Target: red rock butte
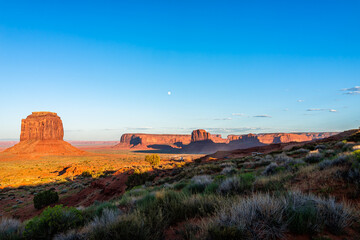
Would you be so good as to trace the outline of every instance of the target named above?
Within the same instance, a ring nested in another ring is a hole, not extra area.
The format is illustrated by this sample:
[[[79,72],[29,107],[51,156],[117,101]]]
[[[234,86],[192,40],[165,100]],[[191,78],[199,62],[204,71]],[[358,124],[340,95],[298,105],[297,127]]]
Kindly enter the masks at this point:
[[[14,146],[5,150],[5,152],[20,154],[50,155],[83,155],[87,153],[80,150],[68,143],[63,140],[64,132],[62,121],[60,117],[56,113],[50,112],[32,112],[26,119],[22,119],[21,126],[20,142]]]
[[[228,135],[227,138],[222,138],[221,134],[212,134],[203,129],[199,129],[192,131],[191,135],[159,134],[127,133],[122,135],[119,143],[112,148],[117,149],[127,149],[144,150],[161,149],[161,146],[168,146],[176,151],[180,149],[193,153],[209,153],[221,150],[226,150],[241,149],[271,144],[295,142],[306,142],[329,137],[338,133],[335,132],[320,132],[298,133],[270,133],[256,134],[234,135]]]

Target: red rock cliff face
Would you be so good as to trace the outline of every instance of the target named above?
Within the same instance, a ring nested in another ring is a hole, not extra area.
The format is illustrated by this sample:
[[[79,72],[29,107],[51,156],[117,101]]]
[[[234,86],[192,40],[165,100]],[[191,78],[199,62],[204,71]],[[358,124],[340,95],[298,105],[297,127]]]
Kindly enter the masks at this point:
[[[63,126],[62,122],[60,118],[56,113],[48,112],[33,112],[33,113],[26,118],[27,119],[22,119],[21,130],[20,141],[33,140],[63,140],[64,133]]]
[[[191,138],[191,142],[195,142],[202,141],[212,140],[211,134],[202,129],[197,129],[199,130],[194,130],[192,133]]]
[[[211,138],[213,142],[218,143],[226,143],[227,141],[227,139],[223,139],[221,135],[219,134],[211,134]]]
[[[320,139],[332,136],[333,135],[337,133],[326,132],[328,133],[278,133],[258,134],[236,135],[229,135],[227,140],[229,140],[227,142],[237,141],[244,142],[252,142],[250,141],[257,142],[267,144],[279,143],[298,142],[310,141],[313,140]]]
[[[174,147],[176,147],[189,144],[191,140],[191,136],[190,135],[162,134],[123,134],[121,137],[120,142],[121,143],[114,147],[120,148],[124,148],[128,147],[133,148],[133,147],[142,148],[147,148],[148,146],[155,145],[170,145]]]
[[[26,118],[22,120],[20,142],[14,146],[5,150],[7,152],[18,154],[25,154],[34,156],[51,155],[84,155],[87,153],[76,148],[67,142],[63,141],[64,132],[62,122],[60,118],[56,113],[48,112],[34,112]]]

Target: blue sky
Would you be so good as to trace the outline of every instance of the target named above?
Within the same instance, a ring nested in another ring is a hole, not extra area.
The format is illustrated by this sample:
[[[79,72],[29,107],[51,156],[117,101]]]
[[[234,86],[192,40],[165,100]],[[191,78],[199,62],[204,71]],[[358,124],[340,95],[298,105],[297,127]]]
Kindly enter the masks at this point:
[[[65,138],[69,140],[118,140],[123,132],[163,133],[190,133],[192,129],[201,128],[223,135],[268,132],[315,131],[339,131],[360,126],[360,84],[360,1],[354,1],[190,1],[95,1],[1,1],[0,2],[0,139],[19,139],[21,119],[35,111],[56,111],[63,121],[65,129]]]

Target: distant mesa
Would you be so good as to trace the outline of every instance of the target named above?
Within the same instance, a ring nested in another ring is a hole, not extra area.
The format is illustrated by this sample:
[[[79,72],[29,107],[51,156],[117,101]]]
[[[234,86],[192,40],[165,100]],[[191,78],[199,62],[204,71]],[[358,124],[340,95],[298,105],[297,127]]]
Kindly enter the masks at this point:
[[[62,121],[60,117],[56,113],[50,112],[32,112],[26,119],[22,119],[21,126],[20,142],[14,146],[5,150],[4,152],[19,154],[51,155],[83,155],[87,153],[80,150],[68,143],[63,140],[64,132]]]
[[[210,133],[205,131],[206,130],[200,129],[196,130],[195,129],[192,133],[191,138],[191,142],[208,141],[212,141],[212,138]]]
[[[338,133],[335,132],[329,132],[293,133],[272,133],[256,134],[234,135],[230,135],[226,138],[222,138],[220,134],[212,134],[203,129],[193,130],[191,135],[152,134],[134,133],[127,133],[122,135],[119,143],[112,148],[117,149],[130,149],[140,151],[148,151],[155,152],[155,151],[171,153],[213,153],[220,150],[224,151],[262,146],[279,143],[299,142],[303,142],[326,138]]]
[[[153,146],[168,145],[173,148],[180,148],[184,145],[190,144],[191,140],[191,135],[169,134],[146,134],[138,133],[132,134],[133,133],[126,134],[128,133],[121,135],[120,143],[113,148],[120,149],[147,149]]]

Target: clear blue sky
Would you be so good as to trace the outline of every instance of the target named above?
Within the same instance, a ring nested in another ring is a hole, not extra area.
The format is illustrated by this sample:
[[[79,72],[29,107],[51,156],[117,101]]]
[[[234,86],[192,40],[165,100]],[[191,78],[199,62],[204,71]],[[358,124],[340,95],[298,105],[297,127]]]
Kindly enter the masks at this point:
[[[190,133],[192,129],[201,128],[224,135],[266,132],[315,131],[336,131],[360,127],[360,87],[360,52],[360,1],[305,0],[297,1],[186,1],[135,1],[0,1],[0,139],[19,139],[21,119],[35,111],[47,110],[57,112],[64,122],[65,138],[73,140],[118,140],[123,132],[168,133]]]

